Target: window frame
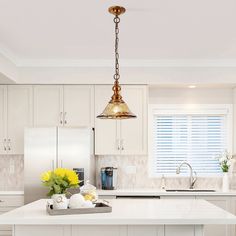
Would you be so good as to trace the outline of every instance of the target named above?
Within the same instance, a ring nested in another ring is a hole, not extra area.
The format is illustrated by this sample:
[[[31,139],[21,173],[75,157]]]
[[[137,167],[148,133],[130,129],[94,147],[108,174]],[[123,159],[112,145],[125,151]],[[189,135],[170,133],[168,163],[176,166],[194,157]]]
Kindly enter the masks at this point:
[[[154,140],[153,133],[153,119],[154,115],[191,115],[195,114],[202,115],[206,114],[219,115],[226,115],[226,134],[227,150],[232,154],[233,144],[233,104],[149,104],[148,109],[148,173],[150,178],[160,178],[163,174],[159,173],[154,173],[153,170],[153,141]],[[223,174],[219,173],[213,173],[209,174],[199,174],[198,177],[219,177]],[[188,176],[188,174],[182,175],[168,174],[164,174],[166,178],[167,177],[171,177],[180,178]]]

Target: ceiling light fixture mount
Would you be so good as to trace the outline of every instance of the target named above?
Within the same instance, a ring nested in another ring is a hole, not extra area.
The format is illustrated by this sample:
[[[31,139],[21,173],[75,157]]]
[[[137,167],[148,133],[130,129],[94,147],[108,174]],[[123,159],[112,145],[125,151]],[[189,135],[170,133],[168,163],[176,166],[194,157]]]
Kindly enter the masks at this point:
[[[113,92],[111,99],[108,104],[100,115],[97,116],[97,118],[104,119],[125,119],[136,118],[136,114],[135,116],[129,109],[127,105],[122,98],[121,93],[121,87],[119,84],[120,75],[119,70],[119,54],[118,49],[119,37],[119,26],[120,20],[119,15],[123,14],[126,10],[124,7],[120,6],[113,6],[108,9],[108,10],[111,14],[115,15],[114,19],[115,27],[115,73],[113,77],[115,81],[114,80],[114,84],[112,88]]]

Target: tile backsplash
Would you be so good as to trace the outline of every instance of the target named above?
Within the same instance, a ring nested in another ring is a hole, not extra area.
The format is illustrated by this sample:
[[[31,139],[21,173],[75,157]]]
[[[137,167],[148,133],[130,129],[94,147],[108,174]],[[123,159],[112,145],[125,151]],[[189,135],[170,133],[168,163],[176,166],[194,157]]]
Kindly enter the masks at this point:
[[[101,188],[100,179],[100,171],[101,167],[109,166],[118,167],[118,188],[126,189],[129,188],[154,188],[158,189],[161,188],[161,178],[149,178],[148,173],[148,156],[96,156],[96,168],[97,186]],[[0,155],[0,191],[20,191],[24,189],[24,159],[23,155]],[[196,184],[197,188],[221,189],[222,181],[222,177],[208,178],[198,177]],[[183,178],[179,177],[177,178],[166,178],[166,187],[169,188],[188,188],[188,178]],[[236,171],[235,172],[231,177],[231,188],[236,190]],[[236,170],[236,164],[234,169]]]
[[[152,188],[161,189],[161,178],[150,178],[148,174],[148,156],[96,156],[97,168],[97,174],[96,172],[97,180],[97,186],[99,187],[101,186],[100,179],[99,175],[101,167],[112,166],[118,168],[118,188]],[[221,177],[211,177],[204,178],[199,176],[195,185],[196,188],[217,189],[221,189],[222,181]],[[187,188],[189,185],[189,178],[180,178],[182,177],[172,178],[168,177],[166,180],[166,188]],[[135,171],[129,171],[130,169],[135,170],[136,168],[136,174]]]
[[[23,181],[24,177],[24,160],[23,155],[0,155],[0,191],[20,191],[24,189]]]

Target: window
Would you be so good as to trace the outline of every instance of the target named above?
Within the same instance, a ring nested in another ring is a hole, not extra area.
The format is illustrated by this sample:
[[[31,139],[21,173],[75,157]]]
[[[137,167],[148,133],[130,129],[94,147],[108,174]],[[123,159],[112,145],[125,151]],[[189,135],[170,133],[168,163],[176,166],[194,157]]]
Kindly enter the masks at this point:
[[[175,106],[169,107],[157,105],[151,105],[149,115],[149,156],[150,172],[151,176],[159,176],[163,174],[167,176],[176,175],[176,169],[178,165],[184,161],[188,161],[199,175],[209,175],[216,174],[221,172],[218,162],[215,158],[226,149],[230,151],[230,136],[231,132],[229,128],[231,122],[231,109],[230,105],[210,105],[200,106],[192,105],[187,108],[183,108],[183,106]],[[181,173],[188,174],[188,168],[183,166]]]

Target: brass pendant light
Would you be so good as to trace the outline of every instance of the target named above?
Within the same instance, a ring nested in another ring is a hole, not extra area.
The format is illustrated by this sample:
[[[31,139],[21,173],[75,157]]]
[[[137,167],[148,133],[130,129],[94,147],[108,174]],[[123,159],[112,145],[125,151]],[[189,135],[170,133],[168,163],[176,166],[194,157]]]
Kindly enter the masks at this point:
[[[119,40],[118,36],[119,32],[119,28],[118,25],[120,21],[119,15],[123,14],[126,11],[124,7],[118,6],[113,6],[108,9],[108,10],[111,14],[115,15],[114,19],[115,27],[115,65],[114,84],[112,88],[113,92],[113,95],[107,106],[106,106],[104,110],[101,114],[97,116],[97,118],[104,119],[125,119],[136,118],[136,114],[135,116],[129,109],[127,105],[122,98],[121,93],[120,95],[121,89],[119,82],[120,75],[119,72],[119,61],[118,44]]]

